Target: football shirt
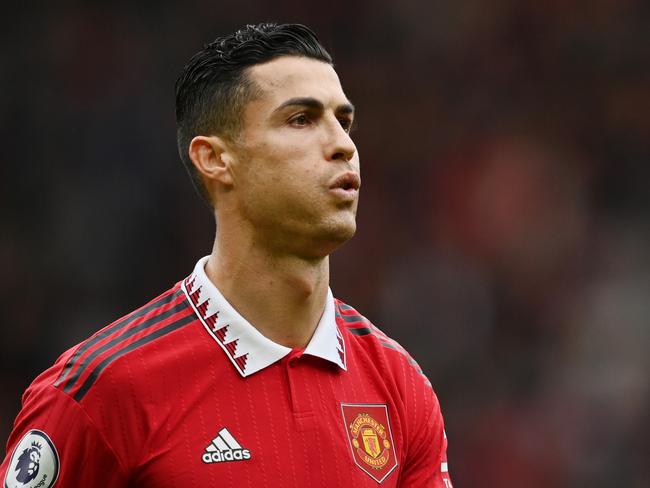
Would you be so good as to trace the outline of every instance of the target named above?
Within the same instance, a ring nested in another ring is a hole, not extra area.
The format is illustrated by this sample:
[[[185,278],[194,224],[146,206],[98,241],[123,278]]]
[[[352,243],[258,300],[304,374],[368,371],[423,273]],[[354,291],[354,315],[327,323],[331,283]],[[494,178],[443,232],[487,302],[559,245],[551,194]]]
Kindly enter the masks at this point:
[[[229,304],[204,273],[207,257],[200,260],[190,276],[138,310],[104,328],[64,354],[28,388],[7,445],[7,455],[0,468],[5,488],[37,488],[91,486],[114,487],[134,486],[164,488],[195,486],[217,487],[374,487],[450,487],[446,456],[446,440],[439,404],[430,384],[408,353],[352,308],[328,294],[324,311],[310,343],[302,350],[288,348],[267,339]]]

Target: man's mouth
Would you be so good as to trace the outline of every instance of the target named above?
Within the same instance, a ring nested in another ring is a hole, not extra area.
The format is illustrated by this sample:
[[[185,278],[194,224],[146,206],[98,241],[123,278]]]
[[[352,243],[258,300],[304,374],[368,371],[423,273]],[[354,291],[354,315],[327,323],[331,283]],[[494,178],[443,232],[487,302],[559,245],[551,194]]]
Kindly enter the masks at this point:
[[[335,190],[340,189],[345,191],[356,192],[359,190],[361,182],[358,174],[354,172],[347,172],[337,177],[331,185],[329,190]]]
[[[347,204],[353,204],[357,199],[360,186],[360,176],[355,172],[349,171],[337,177],[332,183],[329,188],[329,193],[335,197],[337,201],[346,203]]]

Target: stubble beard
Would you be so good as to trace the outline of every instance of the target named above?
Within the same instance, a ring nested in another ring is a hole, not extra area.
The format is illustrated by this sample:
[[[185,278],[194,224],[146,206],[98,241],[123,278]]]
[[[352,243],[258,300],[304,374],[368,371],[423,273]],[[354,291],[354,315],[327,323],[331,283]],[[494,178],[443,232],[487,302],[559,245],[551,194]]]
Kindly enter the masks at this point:
[[[318,260],[326,257],[353,237],[356,232],[356,212],[352,211],[352,215],[336,215],[329,218],[318,220],[311,220],[307,218],[301,222],[296,222],[295,218],[290,222],[274,219],[263,222],[258,221],[255,225],[255,239],[258,245],[265,247],[273,254],[292,256],[308,260]]]

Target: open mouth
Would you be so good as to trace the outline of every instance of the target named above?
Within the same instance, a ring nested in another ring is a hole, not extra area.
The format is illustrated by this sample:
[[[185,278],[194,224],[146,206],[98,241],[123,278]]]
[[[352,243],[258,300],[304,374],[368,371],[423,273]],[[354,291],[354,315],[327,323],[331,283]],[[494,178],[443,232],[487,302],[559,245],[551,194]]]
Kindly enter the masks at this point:
[[[346,191],[358,191],[360,187],[360,178],[358,174],[353,172],[348,172],[338,177],[329,188],[333,190],[340,189]]]

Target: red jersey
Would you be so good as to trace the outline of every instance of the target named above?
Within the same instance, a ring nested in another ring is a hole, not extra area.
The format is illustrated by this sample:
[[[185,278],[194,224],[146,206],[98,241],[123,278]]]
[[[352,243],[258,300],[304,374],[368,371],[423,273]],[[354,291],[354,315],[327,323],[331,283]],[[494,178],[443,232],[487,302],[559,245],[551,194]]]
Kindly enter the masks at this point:
[[[306,487],[438,487],[451,488],[446,464],[446,440],[439,403],[428,381],[406,351],[349,306],[328,295],[323,315],[307,348],[295,351],[267,339],[229,304],[204,273],[205,257],[189,277],[140,309],[111,324],[61,356],[53,366],[38,377],[24,394],[23,405],[7,443],[7,454],[0,468],[5,488],[94,487]]]

